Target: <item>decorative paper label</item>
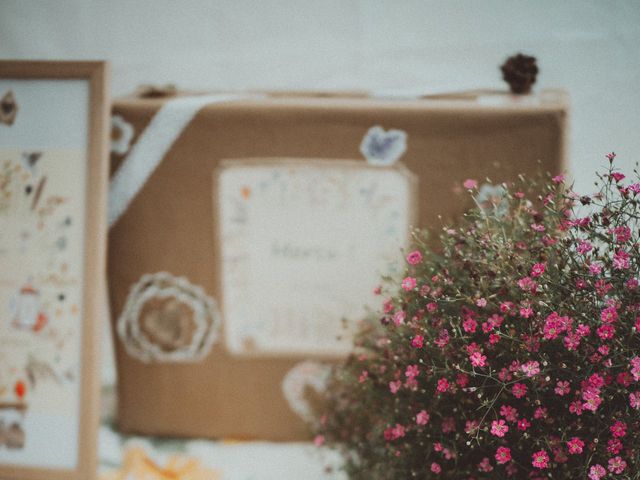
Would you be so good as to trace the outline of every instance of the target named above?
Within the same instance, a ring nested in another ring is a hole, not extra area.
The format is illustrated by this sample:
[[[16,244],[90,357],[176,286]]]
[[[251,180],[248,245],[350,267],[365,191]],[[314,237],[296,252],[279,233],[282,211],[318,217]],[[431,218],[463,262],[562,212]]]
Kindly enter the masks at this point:
[[[52,469],[74,469],[78,461],[83,321],[83,288],[87,162],[87,128],[89,88],[88,81],[26,80],[0,80],[0,94],[9,89],[13,94],[1,100],[5,123],[0,123],[0,464]],[[5,120],[18,110],[18,115]]]
[[[390,274],[400,258],[401,249],[406,243],[411,222],[412,184],[410,173],[404,169],[372,167],[361,161],[315,160],[273,160],[247,164],[240,161],[228,162],[219,174],[216,201],[219,205],[220,240],[222,255],[224,329],[227,346],[232,353],[255,355],[344,355],[350,350],[352,332],[356,322],[366,316],[366,306],[378,306],[373,292],[383,274]]]

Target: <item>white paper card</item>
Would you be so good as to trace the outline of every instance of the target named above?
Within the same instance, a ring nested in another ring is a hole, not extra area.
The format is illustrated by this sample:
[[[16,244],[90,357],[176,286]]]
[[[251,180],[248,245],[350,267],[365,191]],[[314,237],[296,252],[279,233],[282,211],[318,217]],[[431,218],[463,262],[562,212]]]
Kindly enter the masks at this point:
[[[219,174],[217,196],[222,254],[222,268],[224,329],[227,347],[232,353],[256,355],[343,355],[350,351],[353,325],[367,314],[366,306],[376,307],[380,299],[372,294],[382,275],[391,274],[401,255],[401,248],[406,244],[411,221],[411,174],[404,169],[372,167],[361,161],[283,160],[258,163],[228,162]]]

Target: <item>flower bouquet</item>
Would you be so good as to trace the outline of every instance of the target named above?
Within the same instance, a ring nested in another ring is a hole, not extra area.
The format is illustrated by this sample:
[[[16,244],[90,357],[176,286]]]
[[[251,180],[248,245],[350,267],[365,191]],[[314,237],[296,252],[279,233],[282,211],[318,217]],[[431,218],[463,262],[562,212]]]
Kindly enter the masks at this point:
[[[493,194],[479,199],[476,181],[464,182],[479,204],[456,228],[443,228],[438,249],[429,248],[425,232],[415,234],[415,250],[407,255],[406,276],[385,301],[381,317],[367,324],[356,339],[356,350],[331,376],[315,442],[343,450],[346,470],[352,479],[479,479],[483,478],[544,479],[640,479],[640,458],[640,186],[637,169],[631,182],[614,167],[615,154],[608,154],[609,170],[598,176],[597,193],[583,197],[572,192],[561,176],[545,176],[542,182],[522,181],[493,188]]]

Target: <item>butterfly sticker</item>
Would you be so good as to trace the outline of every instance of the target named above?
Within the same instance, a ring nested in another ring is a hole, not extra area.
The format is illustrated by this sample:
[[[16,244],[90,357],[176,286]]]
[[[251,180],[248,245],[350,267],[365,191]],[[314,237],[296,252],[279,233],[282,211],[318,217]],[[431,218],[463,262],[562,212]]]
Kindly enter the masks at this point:
[[[0,100],[0,122],[9,126],[13,125],[17,114],[18,108],[13,92],[10,89]]]
[[[407,133],[401,130],[392,129],[385,131],[381,126],[374,126],[368,130],[361,143],[360,150],[363,155],[369,164],[377,166],[390,166],[396,163],[405,152],[407,147]]]

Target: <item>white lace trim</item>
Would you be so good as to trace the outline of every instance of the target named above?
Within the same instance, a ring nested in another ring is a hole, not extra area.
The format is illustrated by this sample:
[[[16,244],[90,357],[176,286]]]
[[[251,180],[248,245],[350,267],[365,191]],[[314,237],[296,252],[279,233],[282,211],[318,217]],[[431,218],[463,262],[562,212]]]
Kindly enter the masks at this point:
[[[331,369],[330,365],[314,361],[304,361],[294,366],[286,375],[282,383],[282,392],[292,411],[308,423],[312,423],[314,419],[313,411],[309,403],[305,397],[305,392],[308,386],[320,394],[325,391],[329,380]]]
[[[204,359],[210,352],[213,345],[219,337],[221,318],[215,300],[206,294],[203,288],[192,284],[184,277],[177,277],[165,272],[145,275],[132,287],[123,310],[117,322],[117,332],[128,354],[146,363],[159,362],[194,362]],[[146,302],[152,299],[165,299],[174,298],[181,303],[188,306],[194,313],[193,318],[196,324],[196,328],[191,341],[188,345],[172,351],[166,351],[149,339],[140,328],[140,315]]]

